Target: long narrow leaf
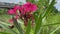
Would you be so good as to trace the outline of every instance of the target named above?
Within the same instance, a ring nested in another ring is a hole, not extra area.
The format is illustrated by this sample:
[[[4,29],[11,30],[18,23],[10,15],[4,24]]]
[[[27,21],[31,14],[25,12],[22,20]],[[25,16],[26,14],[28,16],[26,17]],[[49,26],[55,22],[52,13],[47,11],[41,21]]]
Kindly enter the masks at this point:
[[[28,25],[26,30],[26,34],[30,34],[31,28],[31,22],[29,20]]]
[[[20,24],[18,23],[16,19],[15,20],[13,16],[13,18],[15,27],[17,28],[20,34],[23,34],[22,28]]]
[[[55,4],[55,0],[51,0],[53,1],[51,3],[42,16],[43,19],[46,15],[47,15],[54,4]]]
[[[60,29],[60,26],[58,27],[49,34],[54,34],[56,31]]]
[[[12,34],[10,33],[4,32],[0,32],[0,34]]]
[[[51,24],[42,25],[42,27],[48,26],[53,25],[51,26],[55,25],[59,25],[60,23],[59,21],[59,23],[55,23]]]
[[[41,14],[36,22],[36,25],[34,34],[38,34],[41,27],[42,21]]]
[[[15,31],[9,28],[7,28],[9,27],[3,24],[1,22],[0,25],[1,26],[5,29],[12,32],[13,34],[17,34]]]

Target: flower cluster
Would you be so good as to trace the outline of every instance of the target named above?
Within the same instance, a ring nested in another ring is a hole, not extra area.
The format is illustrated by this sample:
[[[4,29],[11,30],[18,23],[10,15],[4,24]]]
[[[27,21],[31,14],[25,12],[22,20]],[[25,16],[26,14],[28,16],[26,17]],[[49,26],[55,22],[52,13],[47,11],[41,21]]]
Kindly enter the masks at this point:
[[[28,2],[27,3],[22,5],[23,6],[18,5],[14,6],[14,8],[9,10],[8,13],[8,14],[13,15],[15,15],[15,19],[16,19],[20,18],[24,20],[24,25],[27,26],[28,20],[31,19],[33,24],[34,19],[33,14],[37,9],[37,6],[35,4]]]

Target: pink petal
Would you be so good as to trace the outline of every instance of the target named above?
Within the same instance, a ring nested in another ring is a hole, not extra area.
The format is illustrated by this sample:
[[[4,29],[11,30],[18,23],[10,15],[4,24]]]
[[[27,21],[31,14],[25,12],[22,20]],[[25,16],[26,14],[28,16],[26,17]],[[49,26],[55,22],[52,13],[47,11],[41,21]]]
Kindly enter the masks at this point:
[[[15,7],[14,5],[14,11],[16,12],[18,9],[19,11],[20,5],[16,5]]]
[[[24,6],[21,6],[19,10],[22,15],[25,15],[25,11],[26,11],[24,8]]]
[[[8,14],[15,14],[14,10],[12,9],[11,8],[8,12]]]
[[[31,8],[32,9],[30,10],[35,12],[37,9],[37,7],[34,3]]]
[[[36,5],[29,2],[27,2],[27,3],[23,5],[25,10],[25,12],[33,12],[37,10],[37,6]]]
[[[7,21],[10,22],[12,25],[13,23],[13,19],[11,19]]]

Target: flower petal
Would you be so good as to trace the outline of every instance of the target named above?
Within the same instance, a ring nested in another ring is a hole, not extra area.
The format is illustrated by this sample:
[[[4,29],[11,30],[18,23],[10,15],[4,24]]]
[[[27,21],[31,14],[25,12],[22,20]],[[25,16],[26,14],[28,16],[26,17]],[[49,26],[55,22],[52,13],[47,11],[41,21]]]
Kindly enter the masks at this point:
[[[12,9],[11,8],[8,12],[8,14],[15,14],[14,10]]]

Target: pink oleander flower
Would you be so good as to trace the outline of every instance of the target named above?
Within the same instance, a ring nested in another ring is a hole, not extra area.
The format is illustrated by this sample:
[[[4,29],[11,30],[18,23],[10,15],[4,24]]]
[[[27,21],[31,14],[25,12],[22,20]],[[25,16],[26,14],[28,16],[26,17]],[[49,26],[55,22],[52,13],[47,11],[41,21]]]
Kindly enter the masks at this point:
[[[32,13],[36,11],[37,10],[37,6],[36,5],[29,2],[27,2],[27,3],[21,6],[19,10],[21,14],[22,15],[26,15],[26,13],[31,13],[32,11]]]
[[[33,14],[37,9],[37,5],[29,2],[27,2],[27,3],[21,6],[20,5],[14,6],[14,8],[9,10],[8,13],[9,14],[14,14],[16,16],[14,18],[17,20],[19,17],[24,20],[24,25],[27,26],[29,18],[30,19],[32,20],[32,24],[34,24],[34,18]],[[10,20],[8,21],[13,23],[13,20]],[[17,12],[18,9],[19,12]]]

